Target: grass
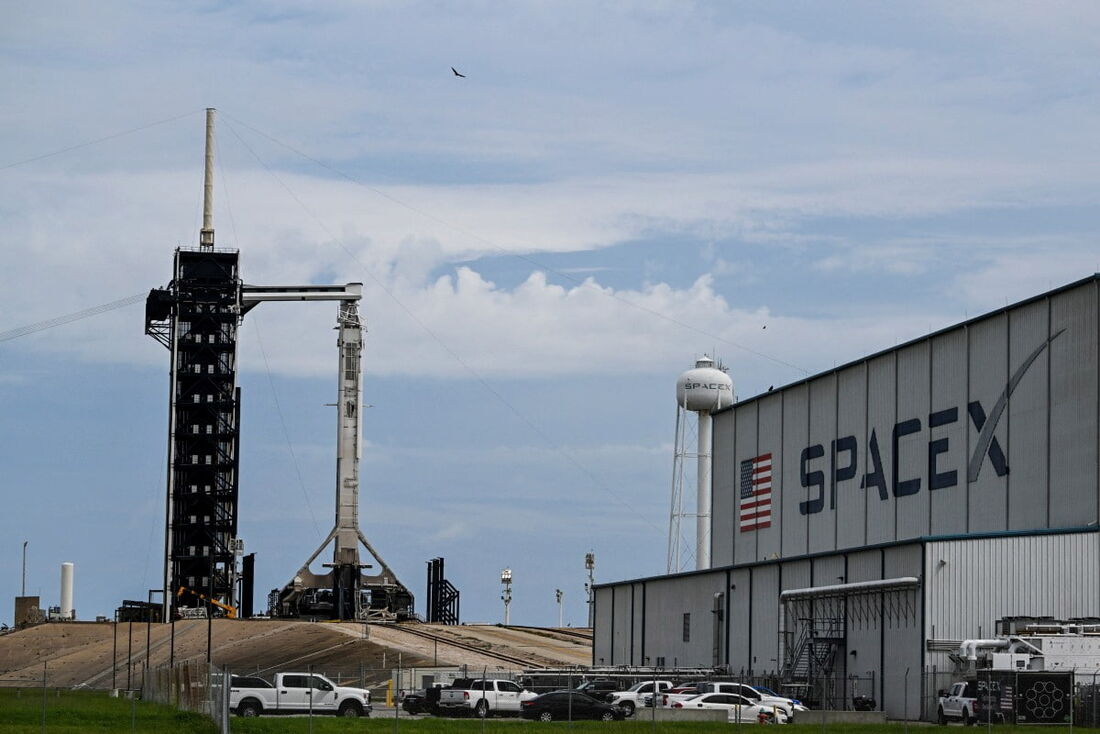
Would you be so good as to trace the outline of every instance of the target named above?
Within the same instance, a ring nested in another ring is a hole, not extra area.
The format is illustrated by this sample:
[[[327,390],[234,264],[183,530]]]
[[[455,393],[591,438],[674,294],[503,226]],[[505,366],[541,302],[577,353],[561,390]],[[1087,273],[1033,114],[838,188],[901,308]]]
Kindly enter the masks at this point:
[[[553,734],[647,734],[654,731],[653,723],[644,721],[630,721],[610,723],[596,722],[557,722],[549,724],[512,719],[492,720],[485,722],[485,734]],[[398,721],[397,734],[482,734],[481,721],[418,717],[414,719],[403,718]],[[308,734],[310,722],[303,718],[262,717],[257,719],[235,719],[231,722],[234,734]],[[347,732],[368,732],[372,734],[391,734],[395,731],[393,718],[376,717],[365,720],[344,720],[332,718],[315,718],[312,723],[313,734],[335,734]],[[738,726],[729,723],[679,722],[657,722],[656,731],[677,734],[738,734]],[[826,734],[904,734],[905,725],[892,723],[885,725],[834,724],[825,726]],[[997,726],[993,730],[998,734],[1067,734],[1069,727]],[[762,728],[746,724],[741,727],[744,732],[780,732],[784,734],[821,734],[822,726],[809,724],[784,726],[780,729]],[[914,723],[909,727],[911,734],[962,734],[967,731],[978,733],[984,728],[966,729],[960,726],[940,727]]]
[[[51,734],[92,734],[136,731],[148,734],[212,734],[216,731],[213,722],[201,716],[154,704],[110,697],[103,691],[79,691],[47,689],[45,698],[41,689],[0,689],[0,734],[42,734],[43,710],[45,714],[45,731]]]
[[[215,728],[211,721],[201,716],[149,703],[110,698],[104,692],[90,691],[48,690],[44,700],[40,689],[0,689],[0,734],[41,734],[43,705],[46,716],[45,731],[51,734],[124,734],[131,731],[131,715],[134,723],[133,731],[148,734],[214,734]],[[307,718],[262,717],[254,719],[231,718],[232,731],[236,734],[335,734],[341,733],[398,734],[481,734],[483,723],[478,720],[462,720],[421,717],[400,719],[395,730],[394,719],[380,713],[369,719]],[[655,730],[651,722],[643,720],[610,723],[596,722],[557,722],[550,724],[511,719],[492,719],[484,722],[484,734],[646,734]],[[678,734],[738,734],[738,726],[724,723],[680,722],[657,722],[656,731]],[[901,734],[906,730],[902,724],[876,725],[835,724],[824,727],[827,734]],[[995,726],[996,734],[1066,734],[1068,727]],[[914,724],[910,727],[912,734],[960,734],[966,731],[980,732],[983,728],[942,727]],[[784,734],[822,734],[821,725],[796,724],[777,729]],[[757,726],[743,725],[746,732],[761,732]]]

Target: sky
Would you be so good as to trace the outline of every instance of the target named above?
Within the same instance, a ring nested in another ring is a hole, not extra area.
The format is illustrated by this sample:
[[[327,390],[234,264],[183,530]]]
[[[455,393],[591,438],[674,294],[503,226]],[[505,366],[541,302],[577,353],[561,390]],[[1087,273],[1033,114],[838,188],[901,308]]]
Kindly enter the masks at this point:
[[[531,2],[80,2],[5,3],[0,48],[0,333],[161,287],[170,280],[173,248],[196,245],[201,224],[203,108],[218,108],[215,225],[218,246],[240,248],[244,281],[260,285],[363,282],[365,401],[360,519],[367,537],[423,606],[427,560],[443,555],[466,621],[501,622],[500,570],[513,568],[513,623],[556,624],[555,588],[564,590],[564,622],[586,624],[584,554],[595,553],[597,583],[665,573],[678,375],[703,353],[718,355],[742,399],[1098,272],[1100,6],[1086,2]],[[161,586],[169,354],[143,332],[143,308],[136,304],[0,344],[0,615],[9,624],[27,540],[27,593],[58,604],[60,563],[75,562],[75,607],[85,620]],[[240,331],[241,440],[240,535],[257,558],[257,598],[287,582],[332,527],[335,465],[335,304],[265,304],[246,315]]]

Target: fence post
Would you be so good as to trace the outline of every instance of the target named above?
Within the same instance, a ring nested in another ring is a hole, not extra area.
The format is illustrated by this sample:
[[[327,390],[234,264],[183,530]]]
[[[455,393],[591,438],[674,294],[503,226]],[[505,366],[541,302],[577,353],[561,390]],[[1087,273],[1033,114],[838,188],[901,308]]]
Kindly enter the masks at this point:
[[[908,679],[910,671],[910,667],[907,667],[904,676],[904,700],[903,698],[904,718],[905,722],[904,727],[905,734],[909,733],[908,697],[909,688],[908,687]]]
[[[227,664],[223,666],[222,690],[223,696],[223,704],[222,708],[224,727],[221,734],[230,734],[231,730],[229,709],[230,705],[231,685],[231,675],[229,665]]]
[[[314,690],[313,665],[312,663],[307,666],[309,688],[308,713],[308,730],[309,734],[312,734],[313,706],[313,692]]]
[[[42,734],[45,734],[46,730],[46,703],[47,667],[48,663],[44,660],[43,665],[42,688],[42,699],[41,722],[41,730]]]
[[[1074,728],[1075,704],[1077,685],[1076,666],[1073,667],[1073,676],[1070,689],[1070,722],[1069,726],[1070,732],[1072,734]]]

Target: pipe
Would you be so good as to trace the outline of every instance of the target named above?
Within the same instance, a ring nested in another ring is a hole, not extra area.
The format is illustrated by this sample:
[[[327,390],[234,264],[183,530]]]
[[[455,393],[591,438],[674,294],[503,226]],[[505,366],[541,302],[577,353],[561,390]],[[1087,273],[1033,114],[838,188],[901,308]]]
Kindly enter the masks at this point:
[[[977,648],[1001,649],[1009,646],[1009,640],[1005,639],[972,639],[970,640],[964,640],[959,647],[959,654],[968,660],[974,662],[977,660]]]
[[[697,491],[696,536],[696,570],[710,569],[710,537],[712,450],[712,417],[709,412],[698,411]]]

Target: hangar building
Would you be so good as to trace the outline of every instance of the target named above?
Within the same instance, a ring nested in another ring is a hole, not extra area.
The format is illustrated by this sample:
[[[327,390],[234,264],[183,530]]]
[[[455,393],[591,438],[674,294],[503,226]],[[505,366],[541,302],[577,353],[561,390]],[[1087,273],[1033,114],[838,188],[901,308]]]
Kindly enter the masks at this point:
[[[918,701],[934,700],[928,673],[953,669],[947,656],[960,640],[993,635],[996,619],[1019,614],[1067,619],[1100,615],[1100,477],[1098,473],[1100,274],[735,404],[714,414],[710,569],[609,583],[596,587],[594,665],[719,666],[747,674],[775,673],[792,685],[812,679],[829,682],[833,707],[849,699],[854,678],[870,681],[879,706],[893,717],[916,716]],[[771,482],[770,507],[754,490]]]

